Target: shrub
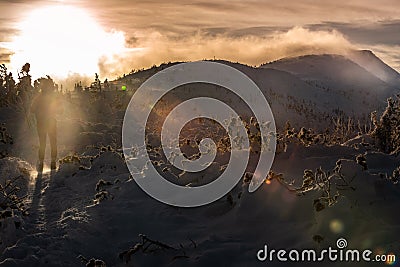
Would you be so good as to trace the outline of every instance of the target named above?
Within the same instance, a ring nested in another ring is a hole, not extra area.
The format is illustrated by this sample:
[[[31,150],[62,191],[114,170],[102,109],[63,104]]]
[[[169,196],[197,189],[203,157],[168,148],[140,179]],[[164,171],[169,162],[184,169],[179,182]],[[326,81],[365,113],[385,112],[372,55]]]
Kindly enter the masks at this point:
[[[396,153],[400,152],[400,98],[397,94],[396,99],[390,98],[387,101],[387,106],[379,121],[377,121],[376,117],[377,116],[373,117],[375,128],[372,134],[376,141],[378,146],[383,152],[388,153]]]
[[[0,219],[6,217],[11,217],[14,211],[18,211],[25,215],[27,213],[27,209],[24,203],[26,199],[26,195],[21,196],[20,191],[20,187],[17,185],[20,179],[24,179],[22,175],[12,179],[6,180],[5,179],[4,184],[0,184]]]

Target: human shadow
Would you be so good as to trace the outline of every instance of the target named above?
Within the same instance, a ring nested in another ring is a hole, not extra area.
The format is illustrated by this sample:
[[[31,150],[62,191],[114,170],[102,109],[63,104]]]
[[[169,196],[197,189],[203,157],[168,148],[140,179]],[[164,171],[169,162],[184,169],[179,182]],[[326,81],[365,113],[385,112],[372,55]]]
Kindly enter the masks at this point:
[[[48,188],[50,184],[51,178],[55,175],[55,171],[51,170],[53,171],[47,172],[49,173],[38,172],[35,179],[34,188],[32,192],[32,197],[31,204],[29,210],[30,216],[32,220],[33,226],[37,230],[41,231],[45,231],[47,227],[46,228],[47,223],[46,214],[46,207],[44,197],[45,193]]]
[[[33,222],[36,222],[38,219],[38,211],[40,203],[42,186],[43,173],[42,172],[38,172],[35,179],[34,186],[33,184],[34,188],[32,192],[31,201],[31,203],[29,209],[29,213],[31,218]]]

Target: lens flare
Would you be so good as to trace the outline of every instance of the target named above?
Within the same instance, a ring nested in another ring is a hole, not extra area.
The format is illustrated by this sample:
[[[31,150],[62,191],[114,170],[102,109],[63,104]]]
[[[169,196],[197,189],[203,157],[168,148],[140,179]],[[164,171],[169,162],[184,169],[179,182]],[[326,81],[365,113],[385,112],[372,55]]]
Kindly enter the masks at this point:
[[[342,233],[344,229],[344,225],[343,225],[342,221],[338,220],[339,219],[335,219],[331,221],[329,225],[330,230],[334,233],[339,234],[337,233]]]
[[[390,252],[387,256],[387,259],[385,263],[388,265],[392,265],[391,266],[395,265],[396,261],[396,257],[395,254],[391,253]]]

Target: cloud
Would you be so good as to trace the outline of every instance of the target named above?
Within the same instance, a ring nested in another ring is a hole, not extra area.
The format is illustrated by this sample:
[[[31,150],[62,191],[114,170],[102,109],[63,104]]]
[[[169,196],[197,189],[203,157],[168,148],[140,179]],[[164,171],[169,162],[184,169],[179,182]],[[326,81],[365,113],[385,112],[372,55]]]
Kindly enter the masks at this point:
[[[10,62],[10,58],[13,53],[14,52],[10,51],[7,49],[0,47],[0,63],[8,63]]]
[[[307,28],[312,29],[323,29],[325,30],[334,29],[339,31],[349,38],[353,42],[362,44],[375,45],[400,45],[400,35],[395,33],[400,33],[400,20],[396,20],[384,20],[373,22],[365,21],[361,21],[349,23],[339,22],[326,22],[318,24],[312,25],[308,25]]]
[[[138,50],[122,55],[117,56],[110,60],[104,58],[100,63],[102,76],[113,75],[131,70],[171,61],[189,61],[207,59],[222,59],[239,62],[251,65],[258,65],[270,61],[279,59],[285,57],[297,56],[307,54],[317,54],[330,53],[343,54],[354,47],[342,34],[334,30],[327,31],[311,30],[300,27],[295,27],[286,31],[276,31],[268,35],[262,36],[249,35],[240,37],[217,33],[212,35],[200,31],[193,35],[182,38],[183,39],[169,37],[157,32],[152,33],[144,38],[135,38],[135,42],[137,46]]]
[[[399,36],[400,22],[395,19],[400,17],[400,5],[398,0],[383,0],[378,4],[372,0],[358,0],[350,1],[340,0],[330,3],[317,4],[311,0],[292,1],[288,5],[287,1],[257,0],[242,1],[234,0],[203,0],[189,1],[173,0],[166,2],[162,0],[144,0],[130,1],[122,0],[108,1],[70,0],[67,4],[87,10],[106,31],[117,30],[125,33],[127,52],[108,59],[102,58],[99,64],[101,76],[111,78],[131,70],[171,61],[180,61],[218,58],[241,62],[251,65],[255,65],[288,56],[294,56],[310,53],[342,53],[345,49],[355,48],[372,49],[388,63],[400,70],[399,57],[395,52],[400,42]],[[59,3],[59,1],[43,0],[28,1],[18,0],[9,0],[0,3],[0,9],[5,14],[0,21],[0,46],[8,40],[10,36],[16,34],[13,25],[32,11],[33,6],[37,7]],[[7,61],[7,53],[0,58]],[[7,33],[6,28],[10,29]]]
[[[400,49],[400,35],[396,33],[400,32],[400,19],[390,19],[373,22],[367,21],[360,21],[351,23],[337,22],[327,22],[305,26],[310,30],[314,30],[318,29],[323,30],[336,30],[340,32],[355,46],[360,49],[366,49],[374,51],[377,56],[379,57],[389,65],[399,71],[400,69],[400,57],[399,53]]]
[[[200,0],[192,1],[172,0],[168,1],[160,0],[147,0],[125,1],[121,0],[109,1],[102,0],[94,1],[81,0],[75,3],[92,11],[103,26],[124,31],[130,36],[137,30],[141,31],[150,29],[167,34],[187,35],[196,30],[210,28],[225,28],[229,30],[235,30],[257,28],[261,29],[260,35],[264,31],[263,27],[289,27],[320,23],[324,21],[328,21],[352,24],[356,21],[364,20],[371,23],[384,19],[394,19],[400,17],[400,4],[398,0],[381,0],[378,5],[374,0],[339,0],[332,2],[317,3],[312,0],[286,1],[264,0],[250,0],[246,1],[230,0]]]
[[[126,63],[115,65],[112,61],[102,62],[102,70],[113,69],[125,70],[146,67],[166,61],[202,59],[215,57],[238,61],[253,65],[285,56],[297,55],[302,51],[315,53],[321,51],[336,52],[344,47],[360,47],[369,49],[368,45],[376,45],[377,40],[382,45],[398,43],[398,25],[380,25],[382,20],[394,20],[400,17],[400,5],[398,0],[383,0],[378,4],[372,0],[356,0],[352,1],[342,0],[317,4],[311,0],[292,1],[256,0],[243,1],[231,0],[205,0],[187,1],[173,0],[166,2],[162,0],[139,0],[132,2],[122,0],[110,1],[80,1],[81,5],[93,11],[101,24],[110,29],[114,28],[125,32],[127,36],[134,36],[128,47],[144,48],[142,51],[114,58]],[[316,38],[311,32],[323,32],[321,39]],[[286,37],[290,35],[297,38],[293,44]],[[310,31],[292,30],[296,25]],[[338,49],[328,43],[339,44]]]

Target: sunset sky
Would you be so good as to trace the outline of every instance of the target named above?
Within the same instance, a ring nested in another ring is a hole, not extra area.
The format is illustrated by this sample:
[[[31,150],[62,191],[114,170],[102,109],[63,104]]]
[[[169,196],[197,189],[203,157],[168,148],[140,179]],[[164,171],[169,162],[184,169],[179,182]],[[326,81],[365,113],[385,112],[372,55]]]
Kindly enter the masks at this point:
[[[32,63],[32,76],[42,76],[46,74],[65,76],[75,73],[88,75],[98,70],[102,77],[112,77],[135,68],[147,67],[164,62],[218,58],[255,65],[288,56],[315,53],[344,53],[349,49],[370,49],[387,63],[400,71],[400,2],[395,0],[376,1],[366,0],[353,1],[338,0],[327,3],[320,1],[264,1],[260,0],[240,1],[233,0],[185,1],[170,0],[108,1],[104,0],[90,1],[65,1],[1,0],[0,5],[1,14],[0,23],[0,63],[6,63],[13,71],[26,62]]]

